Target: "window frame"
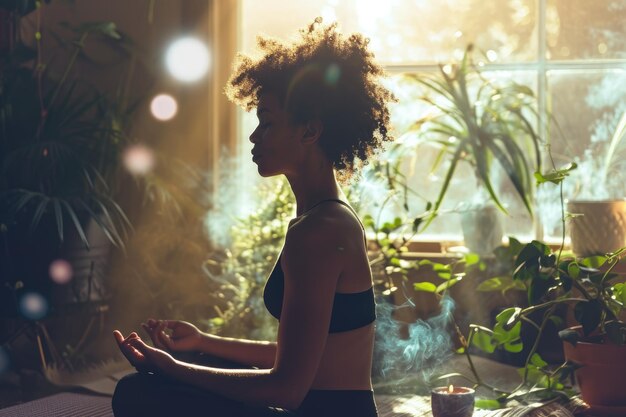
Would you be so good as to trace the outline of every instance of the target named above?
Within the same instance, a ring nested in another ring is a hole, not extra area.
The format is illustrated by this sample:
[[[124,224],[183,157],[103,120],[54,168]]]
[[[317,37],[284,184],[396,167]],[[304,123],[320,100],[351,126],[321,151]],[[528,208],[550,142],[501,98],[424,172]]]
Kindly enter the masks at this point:
[[[626,66],[626,59],[588,59],[552,60],[547,58],[548,47],[547,42],[547,14],[548,0],[537,0],[537,8],[538,12],[537,21],[537,52],[534,61],[527,61],[515,63],[485,63],[482,70],[495,72],[502,71],[534,71],[536,75],[538,114],[543,115],[547,114],[549,97],[548,77],[551,71],[584,71],[623,70]],[[462,241],[448,241],[444,239],[411,241],[409,248],[410,252],[431,253],[445,253],[449,247],[462,245]],[[437,64],[394,64],[382,64],[385,71],[390,75],[415,72],[436,72],[439,68]],[[234,111],[236,127],[234,131],[237,139],[234,147],[228,148],[240,153],[242,144],[241,140],[242,114],[242,110]],[[237,8],[237,21],[236,34],[238,51],[243,44],[241,32],[243,14],[241,10],[241,0],[236,0]],[[540,240],[545,240],[543,223],[541,219],[541,214],[537,212],[534,223],[534,238]],[[543,119],[539,119],[537,128],[541,137],[549,139],[549,123]],[[237,168],[241,171],[241,167]]]

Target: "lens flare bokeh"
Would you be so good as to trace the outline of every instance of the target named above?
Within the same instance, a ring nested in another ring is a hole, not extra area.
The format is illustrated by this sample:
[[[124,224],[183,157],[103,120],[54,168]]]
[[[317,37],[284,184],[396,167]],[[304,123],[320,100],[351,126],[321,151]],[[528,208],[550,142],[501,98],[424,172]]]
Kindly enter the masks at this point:
[[[155,162],[154,152],[147,146],[140,144],[130,145],[124,152],[123,159],[124,164],[128,171],[135,175],[144,175],[149,173],[153,169]]]
[[[39,320],[43,318],[47,315],[49,308],[47,300],[40,294],[34,292],[30,292],[25,294],[20,298],[19,305],[20,311],[23,316],[28,319],[33,320]]]
[[[177,79],[184,82],[193,82],[198,80],[206,74],[209,68],[210,62],[209,52],[207,46],[199,40],[191,37],[186,37],[173,42],[168,48],[166,55],[166,66],[169,72]]]
[[[171,95],[165,94],[159,94],[152,99],[150,107],[151,112],[153,116],[158,120],[162,121],[166,121],[170,120],[177,114],[178,106],[177,102]]]
[[[73,275],[73,271],[72,267],[70,263],[62,259],[54,260],[50,265],[49,270],[49,274],[51,278],[55,283],[63,285],[68,283],[72,279]]]

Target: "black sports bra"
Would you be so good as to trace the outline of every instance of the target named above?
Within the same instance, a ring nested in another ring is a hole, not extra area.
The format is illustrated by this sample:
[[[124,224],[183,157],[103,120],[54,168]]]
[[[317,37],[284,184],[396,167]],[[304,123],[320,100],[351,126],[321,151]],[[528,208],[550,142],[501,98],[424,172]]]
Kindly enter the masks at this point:
[[[371,323],[376,319],[374,293],[373,288],[371,287],[363,292],[353,293],[335,293],[333,306],[329,330],[329,333],[334,333],[352,330],[365,326]],[[266,283],[263,296],[266,307],[270,314],[279,320],[281,315],[284,292],[284,273],[281,266],[281,253]],[[308,211],[324,202],[334,201],[347,206],[354,214],[354,210],[347,204],[341,200],[333,199],[328,199],[318,203]]]

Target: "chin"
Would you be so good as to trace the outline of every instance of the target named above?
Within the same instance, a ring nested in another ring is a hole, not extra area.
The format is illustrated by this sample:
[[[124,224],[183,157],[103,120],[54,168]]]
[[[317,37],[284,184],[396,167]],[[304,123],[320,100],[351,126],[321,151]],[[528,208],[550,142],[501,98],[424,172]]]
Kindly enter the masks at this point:
[[[264,169],[260,166],[258,166],[257,169],[258,172],[261,177],[265,177],[265,178],[274,176],[281,175],[281,172],[277,172],[265,169]]]

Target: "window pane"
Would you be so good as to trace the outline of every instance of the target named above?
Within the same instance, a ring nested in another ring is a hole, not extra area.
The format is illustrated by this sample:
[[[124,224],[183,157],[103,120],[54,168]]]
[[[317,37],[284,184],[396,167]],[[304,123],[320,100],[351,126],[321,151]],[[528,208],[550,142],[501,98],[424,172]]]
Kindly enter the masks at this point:
[[[309,23],[317,16],[322,16],[325,22],[338,21],[344,33],[361,32],[371,39],[370,45],[379,61],[386,64],[408,64],[433,63],[449,60],[453,57],[460,58],[467,44],[474,43],[480,50],[491,51],[499,62],[527,61],[536,59],[536,14],[537,0],[452,0],[440,1],[418,0],[296,0],[242,0],[243,23],[243,49],[249,52],[254,49],[256,34],[263,33],[281,38],[293,36],[297,30]]]
[[[605,71],[563,71],[549,71],[548,76],[549,93],[554,121],[551,126],[552,150],[557,165],[563,165],[572,161],[578,162],[579,167],[564,182],[565,198],[577,199],[624,198],[626,194],[626,166],[622,161],[626,160],[626,138],[623,139],[611,161],[606,179],[602,175],[611,139],[621,118],[626,114],[626,71],[621,70]],[[545,197],[542,203],[542,211],[546,225],[546,233],[550,235],[560,234],[558,199]],[[554,193],[554,189],[548,185],[546,192]]]
[[[398,143],[403,143],[401,151],[387,152],[381,158],[387,160],[401,158],[404,173],[412,189],[407,199],[411,217],[423,213],[427,201],[434,202],[437,198],[450,164],[450,157],[444,157],[443,161],[433,171],[433,164],[442,148],[431,141],[426,142],[423,133],[406,133],[408,128],[416,121],[433,112],[433,107],[425,103],[421,98],[426,93],[422,87],[402,74],[397,74],[389,79],[388,86],[398,98],[399,102],[393,105],[391,117]],[[471,205],[484,202],[486,198],[480,191],[479,183],[470,164],[461,160],[451,180],[447,193],[442,205],[442,214],[425,231],[418,239],[430,240],[436,237],[445,240],[462,240],[460,228],[459,212]],[[522,202],[500,166],[494,162],[492,177],[499,197],[509,213],[503,216],[506,234],[514,234],[518,236],[533,236],[532,222]],[[484,77],[497,85],[501,85],[511,79],[535,89],[536,73],[532,71],[499,71],[497,72],[483,72]],[[390,221],[402,212],[404,204],[404,195],[400,192],[386,207],[381,216],[381,221]],[[384,182],[376,184],[366,180],[364,201],[381,201],[381,195],[384,195]],[[476,88],[470,90],[470,97],[474,97]],[[525,148],[525,144],[520,143],[521,148]],[[532,119],[532,115],[526,115]]]
[[[588,59],[605,59],[626,58],[626,0],[548,0],[546,28],[547,32],[548,52],[547,58],[557,60]]]

